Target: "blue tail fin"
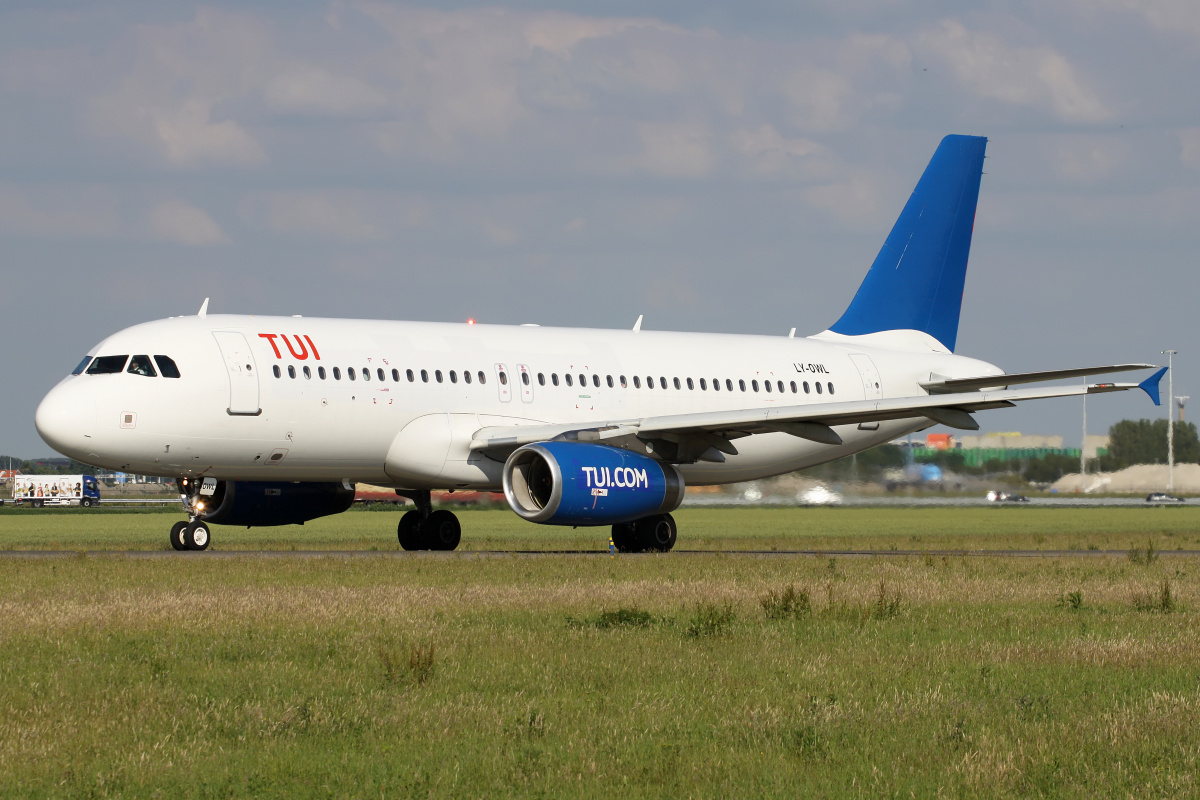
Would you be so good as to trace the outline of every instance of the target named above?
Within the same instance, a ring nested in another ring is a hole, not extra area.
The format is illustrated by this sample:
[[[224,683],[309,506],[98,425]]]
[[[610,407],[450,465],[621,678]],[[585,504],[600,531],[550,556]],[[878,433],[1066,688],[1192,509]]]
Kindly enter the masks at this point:
[[[983,137],[952,135],[944,137],[847,310],[829,330],[846,336],[904,329],[924,331],[953,352],[955,348],[964,283],[987,138]]]

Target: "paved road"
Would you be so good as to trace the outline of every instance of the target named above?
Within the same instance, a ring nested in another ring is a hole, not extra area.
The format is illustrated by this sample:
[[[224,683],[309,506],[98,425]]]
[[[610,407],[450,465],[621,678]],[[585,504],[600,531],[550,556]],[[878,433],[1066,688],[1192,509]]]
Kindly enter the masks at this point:
[[[80,557],[146,559],[226,559],[249,558],[269,559],[360,558],[434,558],[453,559],[540,558],[562,556],[609,557],[608,551],[593,550],[412,552],[401,551],[329,550],[264,551],[242,550],[210,550],[205,552],[76,550],[0,550],[0,559],[64,559]],[[847,557],[851,558],[894,557],[1063,558],[1124,558],[1129,555],[1127,550],[730,550],[724,551],[702,550],[675,550],[669,556],[661,554],[617,554],[619,558],[685,557],[692,556],[753,557]],[[1158,550],[1155,555],[1169,558],[1184,557],[1200,557],[1200,550]]]

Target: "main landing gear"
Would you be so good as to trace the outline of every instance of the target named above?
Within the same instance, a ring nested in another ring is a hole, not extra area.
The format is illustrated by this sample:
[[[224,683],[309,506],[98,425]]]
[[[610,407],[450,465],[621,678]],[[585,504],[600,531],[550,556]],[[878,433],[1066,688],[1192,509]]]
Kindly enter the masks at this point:
[[[625,553],[652,552],[669,552],[673,547],[677,538],[677,526],[671,514],[667,513],[643,518],[632,522],[612,525],[612,541],[617,551]]]
[[[404,550],[420,550],[453,551],[458,545],[461,538],[461,526],[456,516],[448,510],[432,510],[430,491],[402,491],[397,490],[397,494],[413,501],[418,508],[405,513],[398,524],[397,533],[399,543]]]
[[[178,521],[172,527],[170,533],[170,542],[173,549],[177,551],[193,550],[198,551],[206,550],[211,542],[211,534],[207,523],[197,518],[190,521]]]

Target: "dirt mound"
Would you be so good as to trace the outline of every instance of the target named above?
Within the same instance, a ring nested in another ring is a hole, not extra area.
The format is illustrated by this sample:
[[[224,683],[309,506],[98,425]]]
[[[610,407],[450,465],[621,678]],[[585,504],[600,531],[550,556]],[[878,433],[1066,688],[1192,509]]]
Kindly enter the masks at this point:
[[[1146,493],[1166,490],[1168,479],[1168,466],[1164,464],[1136,465],[1116,472],[1087,474],[1083,488],[1084,492]],[[1200,493],[1200,464],[1176,464],[1174,468],[1174,492],[1186,494]],[[1050,487],[1059,492],[1076,492],[1080,490],[1080,475],[1076,473],[1065,475]]]

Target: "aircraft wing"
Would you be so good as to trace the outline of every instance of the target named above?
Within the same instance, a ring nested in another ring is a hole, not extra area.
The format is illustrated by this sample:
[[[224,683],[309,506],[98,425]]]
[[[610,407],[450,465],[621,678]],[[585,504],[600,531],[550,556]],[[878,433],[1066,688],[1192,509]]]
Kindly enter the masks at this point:
[[[697,460],[724,461],[723,455],[737,455],[735,439],[759,433],[781,432],[832,446],[843,442],[833,426],[920,417],[958,429],[977,430],[979,425],[971,415],[975,411],[1012,406],[1026,400],[1073,396],[1141,388],[1158,404],[1158,383],[1165,372],[1165,367],[1141,383],[1116,383],[960,392],[875,400],[862,400],[669,415],[630,419],[597,420],[593,422],[482,428],[473,435],[470,448],[499,458],[526,444],[545,441],[581,441],[608,445],[657,454],[662,459],[686,464]]]
[[[1145,364],[1120,364],[1080,368],[950,379],[935,375],[928,381],[919,384],[932,394],[939,394],[993,388],[1002,388],[1020,384],[1059,380],[1143,369],[1153,369],[1157,365]]]

